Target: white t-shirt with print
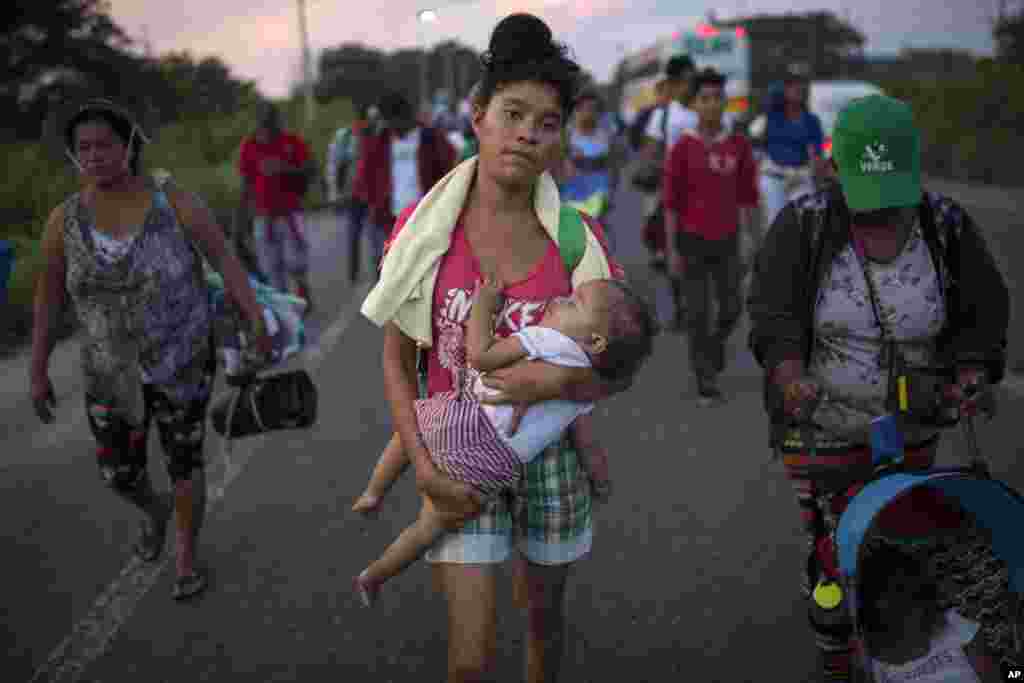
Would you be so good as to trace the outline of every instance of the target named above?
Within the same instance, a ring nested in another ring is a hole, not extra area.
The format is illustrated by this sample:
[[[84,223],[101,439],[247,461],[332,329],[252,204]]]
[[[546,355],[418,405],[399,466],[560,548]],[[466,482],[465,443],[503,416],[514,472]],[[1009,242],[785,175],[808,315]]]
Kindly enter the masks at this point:
[[[505,442],[514,450],[524,464],[530,462],[554,441],[559,438],[576,418],[592,411],[594,404],[562,400],[552,400],[533,405],[525,414],[516,433],[511,437],[506,434],[514,412],[514,406],[482,404],[483,410]],[[539,360],[564,367],[591,367],[591,362],[585,351],[572,339],[554,329],[540,326],[529,326],[512,335],[523,345],[529,360]],[[482,379],[477,376],[473,386],[474,393],[479,397],[495,393],[482,384]]]
[[[676,144],[686,130],[695,130],[699,124],[699,117],[696,112],[674,100],[668,106],[668,120],[667,124],[668,144],[669,149]],[[647,125],[646,136],[657,141],[663,141],[663,122],[665,107],[659,107],[652,113]],[[722,118],[723,128],[727,131],[731,131],[735,127],[736,117],[733,112],[725,112]]]
[[[981,683],[964,651],[964,647],[974,639],[979,631],[980,625],[959,615],[956,611],[951,609],[946,614],[946,627],[933,639],[929,654],[901,665],[894,665],[871,659],[872,672],[877,683]]]
[[[417,127],[413,129],[403,137],[393,137],[391,145],[392,210],[395,216],[399,215],[401,211],[414,202],[418,201],[422,193],[419,176],[418,165],[418,153],[421,142],[421,129]]]

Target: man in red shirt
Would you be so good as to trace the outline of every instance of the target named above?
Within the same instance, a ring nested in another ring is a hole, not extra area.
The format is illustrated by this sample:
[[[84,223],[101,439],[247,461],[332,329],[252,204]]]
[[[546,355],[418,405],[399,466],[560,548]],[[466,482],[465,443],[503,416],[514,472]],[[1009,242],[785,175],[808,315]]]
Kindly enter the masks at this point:
[[[756,168],[751,145],[745,137],[723,126],[725,77],[712,70],[705,70],[694,76],[692,107],[700,117],[697,130],[687,130],[671,149],[665,162],[662,195],[665,217],[666,240],[670,268],[675,277],[682,277],[685,293],[691,366],[696,375],[700,402],[706,406],[722,397],[715,379],[725,366],[725,344],[742,314],[738,229],[742,220],[748,229],[752,224],[758,200]],[[709,291],[712,283],[718,299],[718,321],[711,330]]]
[[[307,146],[299,136],[283,130],[280,112],[274,105],[267,105],[261,118],[260,127],[253,136],[243,141],[240,154],[240,173],[243,179],[243,204],[250,205],[254,211],[253,236],[260,268],[271,286],[281,291],[290,291],[289,275],[296,281],[298,294],[312,305],[308,280],[309,245],[305,235],[301,208],[303,195],[317,169]]]
[[[389,231],[402,210],[419,200],[455,166],[455,151],[442,131],[418,123],[411,103],[401,94],[391,93],[382,98],[379,107],[384,126],[378,135],[364,137],[353,189],[354,196],[369,205],[371,219],[379,230]]]

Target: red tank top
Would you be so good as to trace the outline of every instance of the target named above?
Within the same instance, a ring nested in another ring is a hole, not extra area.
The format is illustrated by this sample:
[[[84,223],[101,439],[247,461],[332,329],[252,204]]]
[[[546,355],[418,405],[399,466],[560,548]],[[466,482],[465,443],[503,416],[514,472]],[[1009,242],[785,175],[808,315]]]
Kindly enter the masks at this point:
[[[454,389],[456,377],[466,368],[465,330],[476,285],[482,275],[461,222],[453,231],[451,247],[442,259],[435,286],[432,316],[433,345],[428,354],[428,376],[427,389],[429,394]],[[503,290],[505,301],[497,319],[495,337],[503,338],[540,321],[551,299],[571,295],[571,281],[556,245],[552,240],[543,256],[525,279],[509,285]]]
[[[441,260],[433,294],[432,313],[432,345],[427,355],[428,363],[427,391],[429,395],[454,389],[456,379],[466,367],[465,330],[476,285],[481,276],[479,264],[465,235],[461,219],[453,232],[451,246]],[[556,242],[549,240],[548,249],[526,278],[504,288],[505,302],[498,318],[494,336],[503,338],[541,320],[550,301],[558,297],[570,296],[572,292],[571,275],[567,272]],[[586,222],[602,247],[614,278],[625,278],[624,270],[609,254],[603,227],[596,221],[584,216]],[[384,248],[385,254],[417,207],[412,204],[399,215]]]

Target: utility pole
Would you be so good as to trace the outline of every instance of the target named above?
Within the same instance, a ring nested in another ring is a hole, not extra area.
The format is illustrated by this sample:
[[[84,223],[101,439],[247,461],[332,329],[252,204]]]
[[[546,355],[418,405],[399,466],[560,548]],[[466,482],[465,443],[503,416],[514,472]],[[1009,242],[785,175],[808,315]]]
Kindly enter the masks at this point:
[[[311,125],[314,118],[314,109],[312,65],[307,26],[306,9],[306,0],[297,0],[299,17],[299,24],[302,49],[304,84],[306,125]]]
[[[152,59],[153,55],[153,51],[152,44],[150,39],[148,25],[143,25],[141,29],[144,54],[147,59]]]

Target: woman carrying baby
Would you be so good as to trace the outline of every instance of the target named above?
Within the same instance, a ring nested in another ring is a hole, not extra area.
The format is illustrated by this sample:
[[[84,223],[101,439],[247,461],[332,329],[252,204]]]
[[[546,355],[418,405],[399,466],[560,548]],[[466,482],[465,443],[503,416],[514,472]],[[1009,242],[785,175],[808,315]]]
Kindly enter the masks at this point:
[[[448,682],[481,680],[493,669],[496,641],[496,568],[516,551],[515,596],[527,615],[526,680],[557,681],[564,646],[566,586],[571,565],[589,552],[592,541],[590,478],[566,434],[525,466],[514,490],[481,505],[477,489],[451,479],[436,467],[421,437],[416,413],[418,349],[427,348],[427,394],[455,391],[467,368],[466,329],[476,285],[487,272],[503,283],[504,302],[497,314],[494,331],[499,340],[541,321],[550,303],[587,281],[622,277],[621,269],[609,261],[598,224],[586,220],[586,249],[571,274],[563,262],[558,245],[560,202],[554,180],[545,171],[560,152],[562,133],[576,94],[579,71],[542,21],[530,15],[512,15],[497,25],[483,60],[484,74],[472,117],[481,152],[452,171],[417,204],[400,215],[383,262],[380,281],[364,303],[363,314],[384,329],[383,364],[386,393],[401,446],[414,468],[419,489],[449,525],[472,518],[457,531],[444,534],[427,554],[438,587],[449,603]],[[592,369],[528,361],[486,374],[484,384],[501,392],[487,401],[529,403],[560,398],[582,402],[600,400],[629,386],[629,380],[609,382]]]
[[[478,399],[492,393],[483,384],[482,373],[507,367],[523,359],[544,361],[558,366],[595,369],[605,380],[616,381],[632,377],[651,352],[658,326],[651,308],[619,280],[591,280],[577,287],[572,297],[550,302],[542,320],[498,341],[492,335],[493,320],[503,299],[501,283],[489,277],[482,282],[474,299],[467,327],[468,371],[456,381],[456,388],[415,402],[420,435],[436,467],[453,480],[470,484],[484,499],[499,495],[518,484],[523,464],[529,464],[573,425],[573,442],[591,481],[594,499],[602,503],[610,494],[607,454],[596,438],[591,412],[594,403],[565,400],[550,400],[529,409],[515,433],[510,435],[512,407],[481,404]],[[423,554],[446,529],[456,531],[462,524],[445,518],[426,497],[418,521],[406,529],[384,554],[357,577],[355,586],[366,606],[371,606],[382,583],[396,575]],[[374,509],[409,461],[396,433],[380,459],[367,490],[353,508],[360,512]]]

